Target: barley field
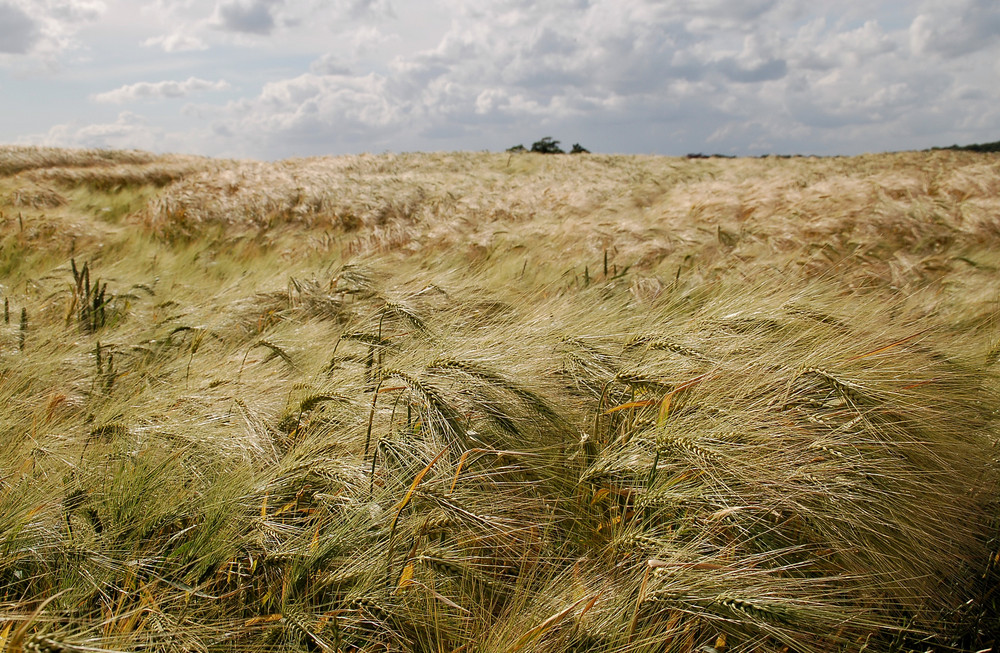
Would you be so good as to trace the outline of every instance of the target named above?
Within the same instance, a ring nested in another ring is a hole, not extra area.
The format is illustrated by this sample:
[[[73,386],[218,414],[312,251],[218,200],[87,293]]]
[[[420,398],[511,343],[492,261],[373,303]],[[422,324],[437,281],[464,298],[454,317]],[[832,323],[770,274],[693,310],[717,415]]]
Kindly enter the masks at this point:
[[[688,159],[634,156],[461,153],[344,156],[263,163],[120,151],[1,147],[0,175],[0,649],[12,652],[189,651],[677,652],[990,651],[998,634],[998,438],[1000,434],[1000,157],[946,150],[830,158]]]

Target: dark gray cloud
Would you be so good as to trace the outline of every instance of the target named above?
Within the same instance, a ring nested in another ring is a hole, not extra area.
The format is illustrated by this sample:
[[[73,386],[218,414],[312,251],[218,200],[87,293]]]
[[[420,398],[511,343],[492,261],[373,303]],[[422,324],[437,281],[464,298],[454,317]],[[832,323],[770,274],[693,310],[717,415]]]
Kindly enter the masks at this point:
[[[275,18],[272,12],[275,7],[282,4],[282,0],[230,0],[217,5],[218,28],[233,32],[262,35],[268,35],[276,28]]]
[[[12,54],[27,54],[39,40],[41,36],[39,26],[34,19],[18,6],[8,2],[0,2],[0,52]]]

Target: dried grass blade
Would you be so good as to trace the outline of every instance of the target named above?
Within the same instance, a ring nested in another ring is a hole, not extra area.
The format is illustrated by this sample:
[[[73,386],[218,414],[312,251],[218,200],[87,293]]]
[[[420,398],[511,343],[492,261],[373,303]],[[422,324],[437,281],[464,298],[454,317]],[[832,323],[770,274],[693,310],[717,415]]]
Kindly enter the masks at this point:
[[[464,452],[460,458],[456,470],[452,483],[449,489],[449,493],[453,491],[457,483],[458,478],[460,473],[467,458],[471,453],[475,452],[479,452],[484,451],[481,449],[471,449]]]
[[[398,506],[392,524],[392,531],[396,527],[399,517],[402,511],[411,500],[416,489],[422,480],[429,471],[444,454],[448,450],[450,445],[446,445],[417,475],[403,499]]]
[[[705,373],[681,384],[665,395],[662,400],[660,410],[658,414],[656,423],[658,428],[663,426],[669,416],[670,406],[673,398],[683,391],[700,383],[711,375],[709,373]]]
[[[641,400],[630,402],[616,406],[605,411],[603,414],[606,415],[623,410],[634,408],[647,407],[655,405],[659,400]]]
[[[400,515],[411,500],[416,489],[425,476],[436,463],[447,451],[450,445],[446,445],[417,475],[403,499],[397,507],[390,529],[387,559],[387,579],[391,577],[391,571],[394,535]]]
[[[857,356],[845,359],[845,362],[849,362],[862,359],[879,354],[906,343],[924,334],[927,330],[925,329],[907,337],[882,347]]]

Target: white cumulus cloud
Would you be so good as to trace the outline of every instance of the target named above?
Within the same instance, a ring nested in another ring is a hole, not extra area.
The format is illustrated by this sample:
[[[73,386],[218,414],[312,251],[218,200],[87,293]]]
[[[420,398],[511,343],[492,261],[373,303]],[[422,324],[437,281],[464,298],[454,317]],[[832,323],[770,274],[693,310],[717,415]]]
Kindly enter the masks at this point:
[[[385,78],[374,74],[353,77],[318,75],[308,73],[295,78],[265,85],[259,97],[234,104],[233,109],[241,118],[241,132],[298,135],[329,136],[339,134],[345,136],[354,133],[366,133],[370,130],[382,130],[400,125],[405,119],[405,108],[394,102]]]
[[[194,93],[205,91],[220,91],[230,88],[229,83],[223,80],[214,82],[192,77],[186,80],[180,81],[141,82],[123,86],[109,91],[93,95],[92,99],[98,102],[107,103],[123,103],[146,99],[170,99],[186,97]]]

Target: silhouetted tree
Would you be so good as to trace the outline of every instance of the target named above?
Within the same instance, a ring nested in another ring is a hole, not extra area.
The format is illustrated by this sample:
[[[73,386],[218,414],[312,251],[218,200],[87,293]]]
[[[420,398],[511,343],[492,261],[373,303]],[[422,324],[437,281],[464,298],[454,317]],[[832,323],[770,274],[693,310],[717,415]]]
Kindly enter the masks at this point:
[[[528,151],[523,144],[519,144],[509,148],[505,151],[512,153],[516,153]]]
[[[540,141],[536,141],[531,147],[531,151],[534,152],[546,154],[563,154],[564,152],[559,146],[559,141],[554,140],[550,137],[543,137]]]
[[[590,153],[590,151],[582,146],[578,143],[575,143],[572,147],[570,153],[573,154]]]

